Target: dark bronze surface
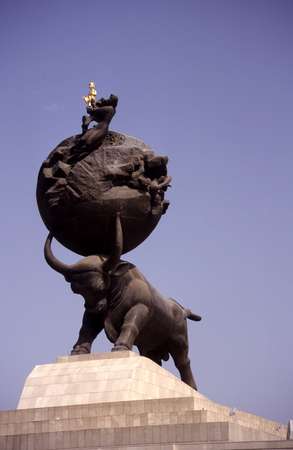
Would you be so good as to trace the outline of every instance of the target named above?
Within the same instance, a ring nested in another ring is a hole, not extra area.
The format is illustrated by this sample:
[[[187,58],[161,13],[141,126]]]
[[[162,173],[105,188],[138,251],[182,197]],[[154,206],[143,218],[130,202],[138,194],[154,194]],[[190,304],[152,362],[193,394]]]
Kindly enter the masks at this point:
[[[78,341],[73,347],[72,354],[90,353],[93,339],[104,329],[109,340],[114,344],[112,351],[130,350],[135,344],[142,355],[147,356],[160,365],[171,354],[184,382],[196,389],[196,384],[191,371],[188,355],[187,319],[198,321],[200,317],[186,309],[174,300],[162,297],[149,283],[134,265],[120,259],[122,254],[136,247],[151,233],[168,207],[168,203],[164,197],[171,180],[167,173],[167,157],[157,155],[140,140],[123,134],[109,131],[109,124],[115,114],[118,98],[112,94],[108,99],[100,99],[87,108],[88,115],[82,118],[82,134],[70,137],[59,144],[50,154],[40,169],[37,188],[37,200],[41,216],[50,232],[45,245],[45,258],[49,265],[64,276],[71,286],[73,292],[82,295],[85,301],[85,311]],[[86,257],[70,267],[62,263],[52,254],[51,243],[53,236],[66,247]],[[93,122],[97,123],[92,129],[88,126]]]
[[[101,120],[95,128],[87,129],[83,134],[70,137],[59,144],[42,164],[39,174],[37,188],[37,200],[40,213],[45,224],[59,242],[73,251],[84,256],[94,254],[109,254],[113,240],[113,231],[111,225],[111,219],[116,212],[120,211],[124,232],[124,245],[122,253],[127,252],[139,245],[153,230],[168,207],[168,202],[163,198],[172,178],[167,175],[167,157],[155,155],[151,148],[138,139],[119,133],[108,131],[109,123],[115,112],[114,107],[109,105],[110,101],[102,100],[97,101],[98,106],[92,110],[87,109],[91,114],[86,121],[87,127],[92,120]]]
[[[45,258],[49,265],[55,270],[63,275],[70,284],[73,292],[82,295],[85,301],[85,310],[78,340],[72,349],[72,354],[90,353],[93,339],[104,329],[108,338],[114,345],[112,351],[131,350],[133,345],[137,346],[141,355],[148,357],[160,365],[163,360],[167,360],[170,353],[178,369],[182,380],[195,389],[196,385],[190,366],[188,354],[187,318],[196,321],[202,320],[199,316],[186,309],[173,299],[164,298],[159,292],[155,290],[134,265],[120,259],[123,242],[123,235],[119,213],[116,217],[115,243],[112,254],[107,258],[94,255],[84,258],[75,264],[70,266],[63,263],[54,256],[51,249],[52,233],[48,236],[45,246]]]

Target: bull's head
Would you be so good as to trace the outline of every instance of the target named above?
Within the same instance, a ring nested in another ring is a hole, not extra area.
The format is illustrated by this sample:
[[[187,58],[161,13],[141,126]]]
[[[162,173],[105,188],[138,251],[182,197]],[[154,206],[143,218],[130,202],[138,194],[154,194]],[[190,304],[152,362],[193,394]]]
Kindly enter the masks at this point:
[[[53,234],[49,233],[45,243],[44,251],[44,255],[47,262],[52,268],[63,275],[67,281],[71,283],[71,288],[74,293],[82,295],[85,300],[85,305],[88,310],[102,310],[106,304],[105,300],[110,283],[111,274],[116,273],[119,264],[123,246],[123,237],[120,216],[117,212],[115,228],[116,230],[115,242],[112,253],[109,257],[106,258],[96,255],[86,257],[72,265],[65,264],[57,259],[52,253],[51,244]]]

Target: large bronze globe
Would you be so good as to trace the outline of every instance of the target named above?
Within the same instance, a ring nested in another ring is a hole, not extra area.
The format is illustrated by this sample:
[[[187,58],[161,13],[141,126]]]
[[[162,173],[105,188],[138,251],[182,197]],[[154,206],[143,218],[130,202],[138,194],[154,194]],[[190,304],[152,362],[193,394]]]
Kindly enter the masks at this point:
[[[108,255],[112,250],[114,239],[114,219],[116,212],[120,212],[123,234],[123,253],[132,250],[148,237],[158,223],[168,204],[163,198],[171,177],[167,177],[167,158],[155,155],[151,148],[138,139],[116,132],[107,132],[101,141],[93,145],[96,130],[92,127],[83,134],[70,137],[58,145],[50,154],[40,169],[37,186],[37,200],[40,213],[45,224],[59,242],[69,249],[81,255],[102,254]]]

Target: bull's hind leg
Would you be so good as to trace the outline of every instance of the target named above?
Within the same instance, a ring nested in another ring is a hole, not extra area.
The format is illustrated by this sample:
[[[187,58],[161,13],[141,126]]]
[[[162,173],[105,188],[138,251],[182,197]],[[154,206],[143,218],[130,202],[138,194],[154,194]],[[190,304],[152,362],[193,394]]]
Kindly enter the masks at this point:
[[[148,320],[149,316],[149,308],[143,304],[137,304],[130,309],[127,313],[124,319],[118,339],[116,341],[112,350],[113,351],[131,350],[135,340],[144,326]]]
[[[188,356],[188,344],[187,339],[180,337],[176,337],[178,338],[170,343],[170,353],[174,361],[175,365],[178,370],[180,374],[181,380],[187,384],[194,389],[197,390],[197,386],[190,366],[190,360]]]

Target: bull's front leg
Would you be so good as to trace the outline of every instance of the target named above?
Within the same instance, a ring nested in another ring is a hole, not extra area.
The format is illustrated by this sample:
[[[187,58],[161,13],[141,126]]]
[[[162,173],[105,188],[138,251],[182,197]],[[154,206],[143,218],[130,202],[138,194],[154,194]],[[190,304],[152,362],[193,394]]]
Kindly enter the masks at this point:
[[[120,351],[131,350],[136,339],[140,332],[147,322],[149,318],[150,314],[150,310],[146,305],[142,304],[135,304],[127,313],[124,318],[120,333],[111,351]]]
[[[80,330],[78,339],[73,348],[70,355],[82,354],[86,354],[91,352],[92,343],[96,337],[102,330],[104,326],[104,319],[103,314],[96,314],[85,311],[84,314],[81,328]]]

